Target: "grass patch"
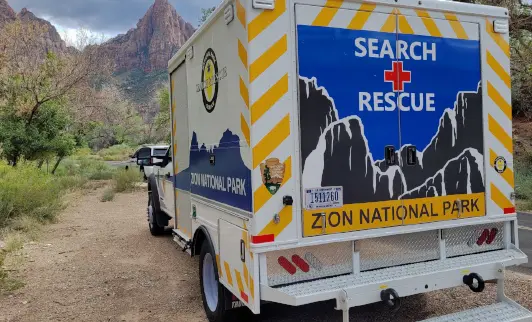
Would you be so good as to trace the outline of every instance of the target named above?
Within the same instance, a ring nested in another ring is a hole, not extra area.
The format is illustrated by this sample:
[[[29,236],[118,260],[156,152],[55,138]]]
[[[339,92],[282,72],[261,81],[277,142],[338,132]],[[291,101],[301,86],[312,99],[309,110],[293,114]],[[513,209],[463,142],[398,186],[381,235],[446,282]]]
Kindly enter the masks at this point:
[[[113,188],[107,188],[104,192],[100,200],[103,202],[109,202],[114,200],[116,194]]]
[[[137,186],[142,180],[142,176],[140,172],[133,169],[126,170],[122,169],[116,172],[114,176],[114,192],[120,193],[125,192],[129,192],[135,190]]]
[[[123,145],[118,145],[112,146],[108,148],[100,150],[98,153],[99,157],[106,161],[124,161],[129,159],[129,156],[135,152],[134,148],[131,147],[127,145],[121,144]]]
[[[516,203],[518,210],[524,211],[525,210],[532,210],[532,160],[529,158],[524,158],[515,161],[515,194],[517,202]]]
[[[12,232],[8,234],[7,233],[5,240],[5,246],[4,251],[8,253],[10,253],[15,252],[20,250],[24,247],[25,239],[23,235],[21,233],[17,232]]]

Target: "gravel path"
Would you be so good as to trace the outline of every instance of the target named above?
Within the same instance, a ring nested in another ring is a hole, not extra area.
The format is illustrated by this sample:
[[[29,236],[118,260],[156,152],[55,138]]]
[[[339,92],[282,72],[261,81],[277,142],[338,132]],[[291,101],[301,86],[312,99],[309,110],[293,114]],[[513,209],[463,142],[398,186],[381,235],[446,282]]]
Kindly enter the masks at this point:
[[[90,192],[74,201],[57,224],[47,227],[39,243],[26,245],[25,250],[27,261],[19,276],[26,282],[26,286],[11,295],[0,296],[0,321],[173,321],[200,322],[206,321],[202,308],[197,270],[198,262],[176,248],[170,237],[153,238],[149,233],[144,216],[147,194],[140,192],[118,196],[113,203],[102,203],[98,200],[103,190]],[[495,285],[488,285],[486,291],[480,295],[474,294],[465,287],[402,299],[403,307],[395,315],[378,304],[352,309],[352,318],[357,321],[414,321],[492,302],[495,295]],[[263,314],[253,321],[341,321],[341,314],[333,309],[334,301],[296,308],[272,304],[263,306]],[[532,276],[508,271],[507,293],[521,304],[532,310]]]

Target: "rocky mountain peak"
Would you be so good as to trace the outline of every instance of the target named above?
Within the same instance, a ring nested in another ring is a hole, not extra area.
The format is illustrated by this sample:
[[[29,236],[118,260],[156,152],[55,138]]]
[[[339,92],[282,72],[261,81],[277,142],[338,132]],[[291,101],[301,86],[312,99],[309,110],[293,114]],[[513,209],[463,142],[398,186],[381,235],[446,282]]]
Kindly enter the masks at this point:
[[[155,70],[159,70],[166,69],[169,60],[194,32],[195,30],[193,26],[185,21],[176,11],[174,7],[166,0],[156,0],[148,10],[144,17],[140,19],[135,28],[131,29],[124,35],[120,35],[106,42],[103,46],[104,49],[116,57],[116,66],[118,71],[125,71],[135,69],[139,69],[149,72]]]
[[[1,26],[7,22],[14,20],[16,18],[16,14],[14,10],[10,7],[6,0],[0,0],[0,26]]]

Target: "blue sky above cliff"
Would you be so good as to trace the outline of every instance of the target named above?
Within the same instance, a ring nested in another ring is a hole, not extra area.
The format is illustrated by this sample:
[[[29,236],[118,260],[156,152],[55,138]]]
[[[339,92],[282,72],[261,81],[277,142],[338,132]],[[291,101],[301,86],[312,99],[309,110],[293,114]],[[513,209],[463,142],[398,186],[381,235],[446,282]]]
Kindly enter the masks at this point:
[[[37,16],[47,20],[54,24],[62,36],[66,33],[71,38],[75,38],[75,30],[81,27],[88,29],[97,34],[103,34],[105,38],[113,37],[134,27],[155,0],[36,0],[8,0],[9,5],[18,12],[25,7]],[[216,6],[222,0],[168,0],[183,18],[188,22],[197,27],[202,8]]]

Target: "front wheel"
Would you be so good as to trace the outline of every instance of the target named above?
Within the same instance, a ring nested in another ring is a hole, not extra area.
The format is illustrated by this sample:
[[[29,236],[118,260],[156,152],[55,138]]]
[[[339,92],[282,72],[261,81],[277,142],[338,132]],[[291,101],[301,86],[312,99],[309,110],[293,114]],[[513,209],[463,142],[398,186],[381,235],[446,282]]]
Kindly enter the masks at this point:
[[[148,222],[150,233],[154,236],[158,236],[163,234],[164,232],[164,227],[160,227],[157,223],[157,221],[155,217],[159,210],[155,205],[153,201],[153,195],[150,191],[148,197],[148,206],[147,210],[148,214]]]

